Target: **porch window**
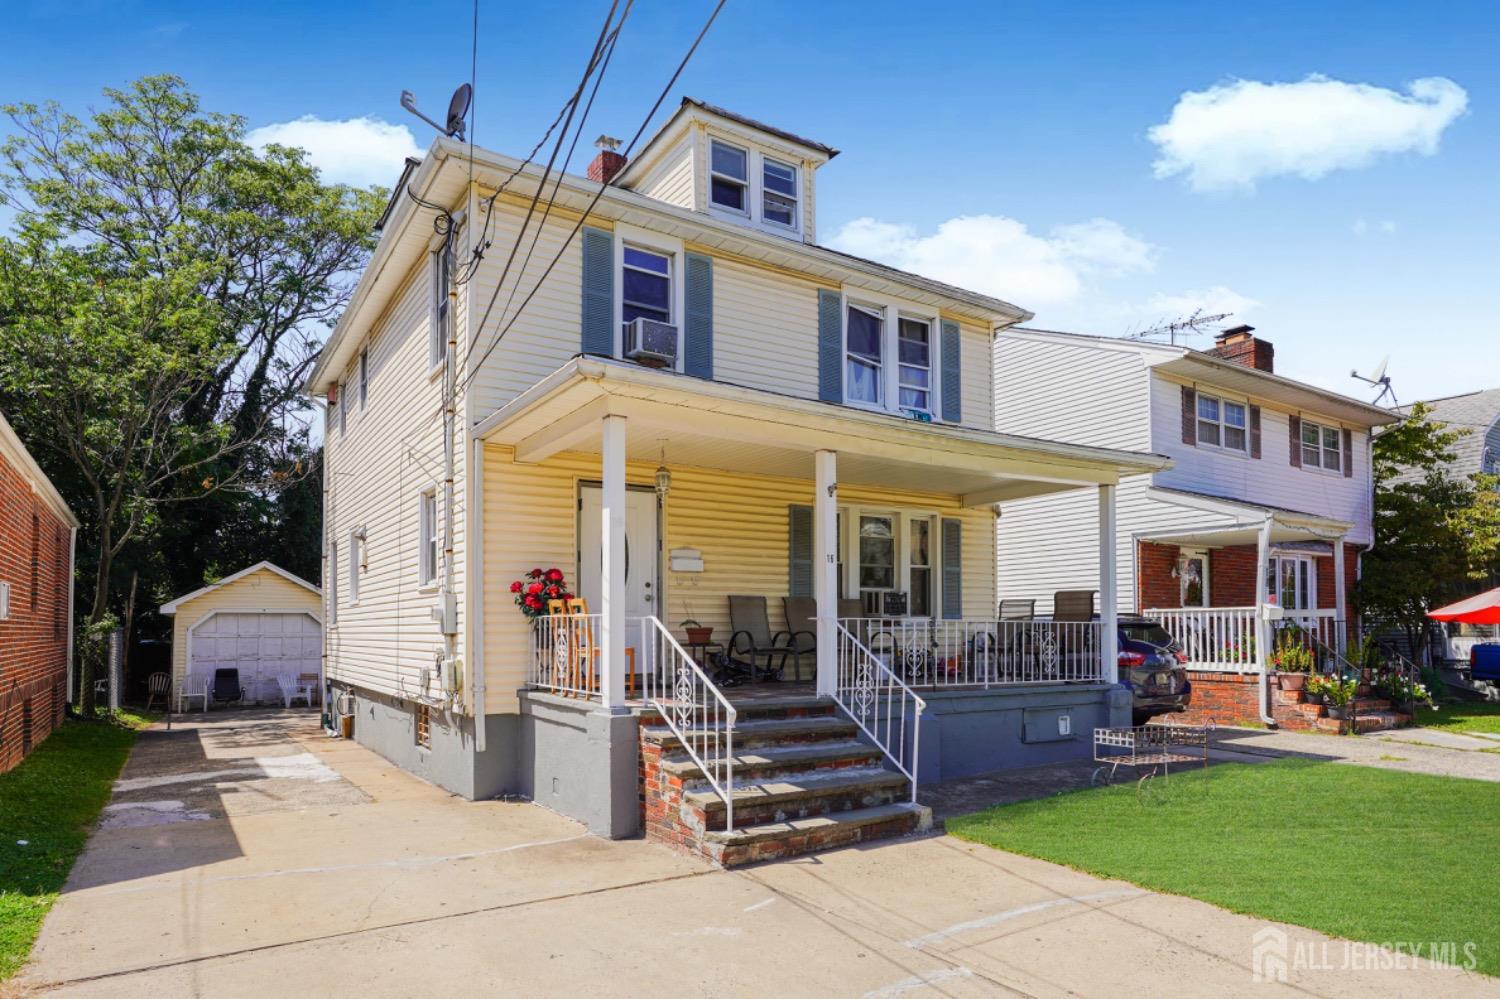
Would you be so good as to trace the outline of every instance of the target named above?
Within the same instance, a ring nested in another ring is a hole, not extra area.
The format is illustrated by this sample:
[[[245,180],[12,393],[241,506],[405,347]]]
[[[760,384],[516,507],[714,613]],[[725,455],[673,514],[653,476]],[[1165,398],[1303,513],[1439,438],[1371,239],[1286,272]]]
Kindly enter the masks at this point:
[[[867,516],[860,517],[859,552],[859,584],[861,590],[893,590],[895,586],[895,540],[893,518],[886,516]]]
[[[716,140],[711,140],[710,165],[710,199],[715,206],[742,213],[748,213],[747,195],[749,186],[748,151]]]
[[[1287,610],[1307,610],[1313,608],[1315,600],[1315,585],[1312,558],[1299,556],[1282,556],[1269,558],[1267,568],[1267,598]]]
[[[1304,467],[1312,467],[1338,471],[1342,469],[1341,436],[1339,429],[1309,422],[1304,420],[1301,424],[1302,463]]]
[[[797,168],[769,158],[762,158],[762,220],[791,228],[796,228],[798,211],[797,188]]]
[[[1202,552],[1194,552],[1183,557],[1179,571],[1180,593],[1180,602],[1182,607],[1208,607],[1207,571],[1208,559]]]
[[[847,308],[846,331],[846,398],[850,402],[881,406],[884,398],[882,390],[884,381],[882,344],[884,320],[884,311],[850,303]]]
[[[424,586],[432,585],[436,582],[439,553],[439,546],[436,490],[428,490],[419,495],[419,585]]]
[[[1245,404],[1224,400],[1213,396],[1198,394],[1198,420],[1197,439],[1199,443],[1236,451],[1245,451],[1247,443],[1247,409]]]
[[[915,518],[908,521],[909,539],[909,588],[910,594],[909,613],[915,617],[932,617],[932,588],[931,521],[926,518]]]
[[[669,324],[672,320],[672,259],[670,255],[627,245],[623,247],[622,300],[622,319],[626,325],[638,317]]]
[[[931,325],[927,321],[902,317],[899,320],[898,345],[899,375],[899,405],[904,408],[930,413],[931,365]]]

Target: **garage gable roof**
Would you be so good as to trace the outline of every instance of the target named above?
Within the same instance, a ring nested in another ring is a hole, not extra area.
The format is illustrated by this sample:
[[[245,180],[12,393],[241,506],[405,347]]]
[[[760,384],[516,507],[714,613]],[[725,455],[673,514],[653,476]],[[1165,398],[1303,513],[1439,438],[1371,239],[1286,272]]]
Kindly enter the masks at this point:
[[[225,577],[217,582],[178,597],[158,608],[161,614],[168,615],[174,614],[181,605],[214,590],[231,584],[261,570],[267,570],[321,597],[321,588],[291,573],[268,561],[262,561],[251,566]]]

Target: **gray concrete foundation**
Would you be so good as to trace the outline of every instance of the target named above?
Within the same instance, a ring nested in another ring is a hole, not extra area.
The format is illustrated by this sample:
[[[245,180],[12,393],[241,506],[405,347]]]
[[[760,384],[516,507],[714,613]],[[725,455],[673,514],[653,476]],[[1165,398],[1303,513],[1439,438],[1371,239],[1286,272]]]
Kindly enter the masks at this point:
[[[519,694],[521,713],[519,717],[519,793],[585,824],[591,833],[613,839],[635,836],[640,830],[638,717],[632,713],[611,713],[594,702],[525,690]]]

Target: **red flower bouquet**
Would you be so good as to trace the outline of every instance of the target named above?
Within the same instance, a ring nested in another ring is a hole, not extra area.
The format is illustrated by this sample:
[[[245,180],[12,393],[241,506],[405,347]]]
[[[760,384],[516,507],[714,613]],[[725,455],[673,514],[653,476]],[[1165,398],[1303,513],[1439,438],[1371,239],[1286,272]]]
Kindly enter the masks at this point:
[[[548,615],[548,601],[570,599],[575,595],[567,588],[563,572],[557,568],[544,569],[534,568],[512,584],[509,591],[515,595],[515,602],[525,616],[532,619]]]

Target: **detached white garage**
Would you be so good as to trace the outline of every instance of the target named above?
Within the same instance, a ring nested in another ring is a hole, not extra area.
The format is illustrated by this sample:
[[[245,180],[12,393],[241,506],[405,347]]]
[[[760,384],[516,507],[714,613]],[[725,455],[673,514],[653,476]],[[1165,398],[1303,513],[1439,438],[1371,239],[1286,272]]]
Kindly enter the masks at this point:
[[[263,561],[161,606],[161,613],[174,616],[173,688],[179,698],[197,702],[219,669],[237,669],[246,703],[282,701],[284,689],[321,673],[322,639],[322,597],[320,588],[268,562]]]

